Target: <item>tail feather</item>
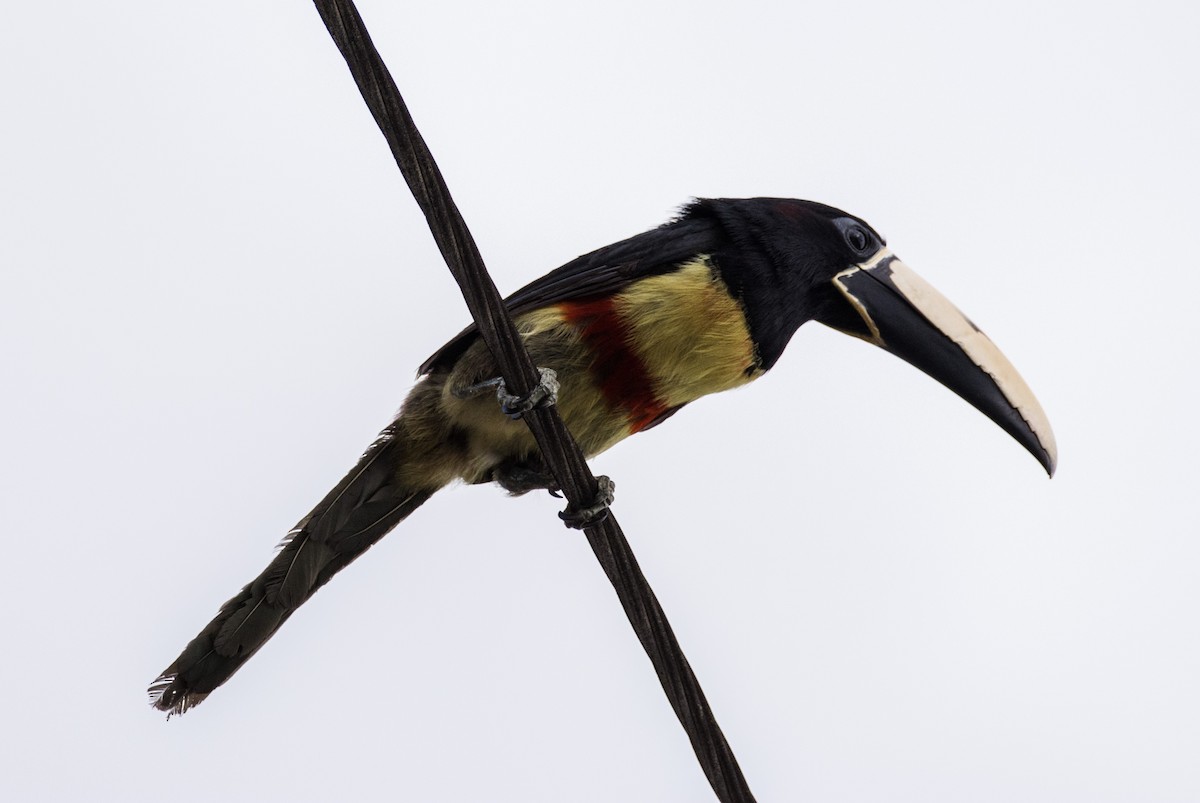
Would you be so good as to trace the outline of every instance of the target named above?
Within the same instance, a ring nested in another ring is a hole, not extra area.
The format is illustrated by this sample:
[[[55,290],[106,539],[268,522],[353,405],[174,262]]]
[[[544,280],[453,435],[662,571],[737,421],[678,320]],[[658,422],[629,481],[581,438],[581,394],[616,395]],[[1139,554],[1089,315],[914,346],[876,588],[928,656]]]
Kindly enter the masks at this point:
[[[310,593],[320,568],[328,562],[334,553],[328,544],[322,543],[306,535],[294,548],[284,547],[255,583],[261,585],[263,598],[269,605],[289,609],[299,606]]]
[[[170,714],[184,714],[235,673],[312,594],[428,499],[438,488],[401,487],[396,479],[405,448],[396,423],[386,429],[367,450],[355,467],[281,542],[278,554],[259,576],[223,605],[215,618],[191,641],[179,656],[149,687],[151,705]]]

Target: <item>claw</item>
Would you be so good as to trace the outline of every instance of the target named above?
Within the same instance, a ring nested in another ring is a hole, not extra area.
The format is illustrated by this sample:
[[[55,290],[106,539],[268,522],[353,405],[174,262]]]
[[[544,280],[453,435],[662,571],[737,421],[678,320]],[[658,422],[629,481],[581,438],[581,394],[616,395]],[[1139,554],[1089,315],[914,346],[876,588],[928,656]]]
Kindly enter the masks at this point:
[[[501,404],[502,412],[514,419],[520,418],[524,413],[538,407],[555,404],[557,400],[557,394],[560,387],[555,370],[547,368],[538,368],[539,374],[539,381],[526,396],[515,396],[507,393],[503,380],[501,379],[497,387],[497,397]]]
[[[500,377],[491,378],[464,388],[450,390],[456,398],[463,399],[471,398],[494,388],[503,413],[511,419],[519,419],[526,412],[539,407],[555,404],[560,385],[555,370],[548,368],[539,368],[539,381],[526,396],[518,396],[508,393],[504,379]]]
[[[601,475],[596,478],[598,488],[596,497],[590,506],[577,510],[568,509],[558,514],[568,528],[582,529],[600,523],[608,516],[609,508],[615,497],[615,484],[608,476]]]

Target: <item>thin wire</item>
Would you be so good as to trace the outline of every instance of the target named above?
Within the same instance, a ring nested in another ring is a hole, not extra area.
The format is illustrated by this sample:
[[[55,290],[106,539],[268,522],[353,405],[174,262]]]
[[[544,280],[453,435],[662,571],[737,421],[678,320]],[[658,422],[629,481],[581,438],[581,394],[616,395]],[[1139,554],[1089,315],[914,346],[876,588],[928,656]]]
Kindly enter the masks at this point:
[[[316,7],[348,65],[364,99],[388,143],[400,169],[428,223],[435,240],[461,291],[483,339],[493,354],[509,390],[516,395],[527,395],[540,378],[484,265],[483,260],[435,162],[351,0],[313,0]],[[633,628],[653,664],[666,695],[688,735],[698,759],[718,799],[730,803],[753,803],[754,799],[662,609],[641,570],[612,512],[603,521],[584,530],[591,546],[613,586]],[[593,503],[599,489],[582,453],[553,406],[538,408],[523,416],[537,440],[543,456],[573,510],[581,510]]]

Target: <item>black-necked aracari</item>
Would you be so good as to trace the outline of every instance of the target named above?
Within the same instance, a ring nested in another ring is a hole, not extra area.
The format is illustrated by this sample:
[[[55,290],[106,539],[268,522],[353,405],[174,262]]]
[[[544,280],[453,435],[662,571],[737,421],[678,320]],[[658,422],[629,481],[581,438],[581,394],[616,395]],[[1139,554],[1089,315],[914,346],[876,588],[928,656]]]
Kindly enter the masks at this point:
[[[1052,474],[1057,460],[1054,438],[1041,407],[1013,367],[973,323],[895,257],[878,234],[861,219],[819,203],[787,199],[698,199],[670,223],[574,259],[511,295],[505,302],[536,365],[557,372],[559,412],[586,455],[594,456],[634,433],[652,427],[701,396],[747,384],[773,367],[798,327],[811,319],[874,343],[907,361],[949,387],[1010,433]],[[496,482],[513,493],[552,486],[527,426],[502,412],[493,394],[479,391],[499,372],[474,327],[464,330],[427,360],[399,413],[352,470],[287,536],[267,569],[230,601],[150,687],[152,703],[161,710],[181,714],[230,677],[315,591],[445,485],[457,480],[474,483]]]

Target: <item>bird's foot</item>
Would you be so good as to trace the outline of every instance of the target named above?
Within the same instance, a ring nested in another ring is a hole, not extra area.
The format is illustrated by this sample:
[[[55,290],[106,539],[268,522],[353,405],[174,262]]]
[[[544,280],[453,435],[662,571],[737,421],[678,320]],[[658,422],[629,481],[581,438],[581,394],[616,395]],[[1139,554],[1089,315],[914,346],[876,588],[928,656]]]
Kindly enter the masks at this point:
[[[451,390],[454,396],[461,399],[471,398],[494,388],[503,413],[512,419],[519,419],[527,412],[536,408],[556,404],[559,384],[555,370],[548,368],[539,368],[539,381],[526,396],[519,396],[508,393],[503,377],[496,377],[459,389]]]
[[[615,497],[615,484],[608,476],[602,475],[596,477],[598,489],[596,497],[590,506],[572,511],[570,507],[558,514],[566,526],[575,529],[583,529],[603,521],[608,516],[609,508]]]
[[[555,496],[560,496],[557,482],[552,473],[539,463],[535,465],[527,463],[510,463],[499,466],[492,471],[492,479],[503,488],[512,496],[520,496],[534,490],[546,490]]]

